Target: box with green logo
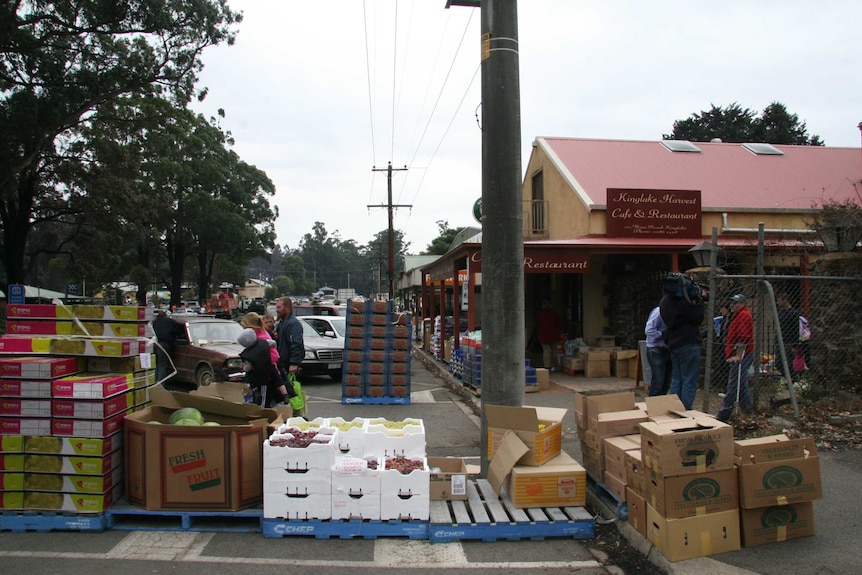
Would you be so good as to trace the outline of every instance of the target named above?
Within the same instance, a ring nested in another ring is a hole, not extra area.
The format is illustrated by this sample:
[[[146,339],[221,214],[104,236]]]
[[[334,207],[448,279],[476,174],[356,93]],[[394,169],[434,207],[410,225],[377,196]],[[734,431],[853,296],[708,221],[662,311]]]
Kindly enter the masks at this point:
[[[735,509],[739,507],[737,475],[736,468],[706,473],[666,477],[650,472],[646,482],[646,501],[663,516],[669,519],[683,518]]]
[[[800,538],[815,535],[814,513],[812,501],[803,503],[741,510],[742,546],[748,547]]]
[[[130,503],[152,510],[184,510],[234,511],[262,504],[263,442],[268,436],[268,424],[278,417],[277,411],[240,402],[231,401],[236,395],[230,384],[214,384],[195,393],[169,392],[157,386],[150,391],[154,405],[126,416],[124,427],[125,473],[126,498]],[[178,409],[192,407],[198,410],[208,425],[169,424],[171,414]]]
[[[822,499],[822,486],[819,459],[813,437],[792,440],[783,435],[776,435],[767,437],[735,441],[734,448],[735,461],[739,467],[740,507],[750,509],[775,505],[786,505]]]

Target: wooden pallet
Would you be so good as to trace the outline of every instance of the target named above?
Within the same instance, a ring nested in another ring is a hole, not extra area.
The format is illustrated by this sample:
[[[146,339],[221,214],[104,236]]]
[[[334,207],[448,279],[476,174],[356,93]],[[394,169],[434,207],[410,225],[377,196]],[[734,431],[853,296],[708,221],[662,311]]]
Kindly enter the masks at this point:
[[[431,501],[429,538],[432,543],[443,543],[459,540],[477,539],[488,542],[503,540],[541,540],[554,537],[569,537],[577,539],[587,539],[595,537],[594,518],[582,507],[557,507],[518,509],[505,493],[497,496],[487,479],[478,479],[467,483],[467,501]]]

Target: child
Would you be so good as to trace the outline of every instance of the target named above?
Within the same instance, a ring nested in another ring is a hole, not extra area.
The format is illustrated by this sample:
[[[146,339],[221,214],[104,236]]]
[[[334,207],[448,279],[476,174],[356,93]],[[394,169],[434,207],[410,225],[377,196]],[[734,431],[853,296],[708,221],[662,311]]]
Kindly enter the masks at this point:
[[[237,338],[237,342],[245,348],[239,355],[243,362],[243,370],[246,374],[245,379],[251,389],[251,395],[246,397],[246,401],[266,407],[269,402],[279,403],[285,400],[275,385],[281,381],[273,379],[273,372],[277,372],[272,363],[269,350],[271,345],[266,340],[258,338],[253,328],[245,328]]]
[[[275,346],[275,342],[265,328],[261,316],[255,312],[248,312],[242,319],[240,324],[247,329],[252,329],[255,333],[256,338],[266,341],[269,348],[269,354],[273,368],[270,375],[272,382],[266,389],[274,389],[275,395],[273,404],[282,403],[288,398],[293,396],[286,386],[278,368],[279,354]]]

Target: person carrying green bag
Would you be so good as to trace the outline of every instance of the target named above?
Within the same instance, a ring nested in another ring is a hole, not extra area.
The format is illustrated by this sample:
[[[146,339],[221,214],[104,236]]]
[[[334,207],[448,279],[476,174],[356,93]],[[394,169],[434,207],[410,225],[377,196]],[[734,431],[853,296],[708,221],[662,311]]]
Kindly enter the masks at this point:
[[[302,389],[301,384],[297,379],[295,373],[290,373],[288,377],[289,384],[292,384],[293,388],[297,395],[290,397],[289,402],[293,410],[293,417],[305,417],[307,413],[306,395]]]

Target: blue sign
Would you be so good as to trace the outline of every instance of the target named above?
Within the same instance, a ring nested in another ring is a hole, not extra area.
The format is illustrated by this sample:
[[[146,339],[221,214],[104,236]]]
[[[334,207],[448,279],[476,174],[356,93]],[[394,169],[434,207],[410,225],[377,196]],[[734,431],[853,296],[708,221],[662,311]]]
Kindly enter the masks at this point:
[[[75,284],[71,283],[66,285],[66,294],[69,295],[78,295],[78,284]]]
[[[16,304],[20,305],[25,303],[25,286],[21,284],[10,284],[8,287],[9,296],[8,299],[8,304]]]

